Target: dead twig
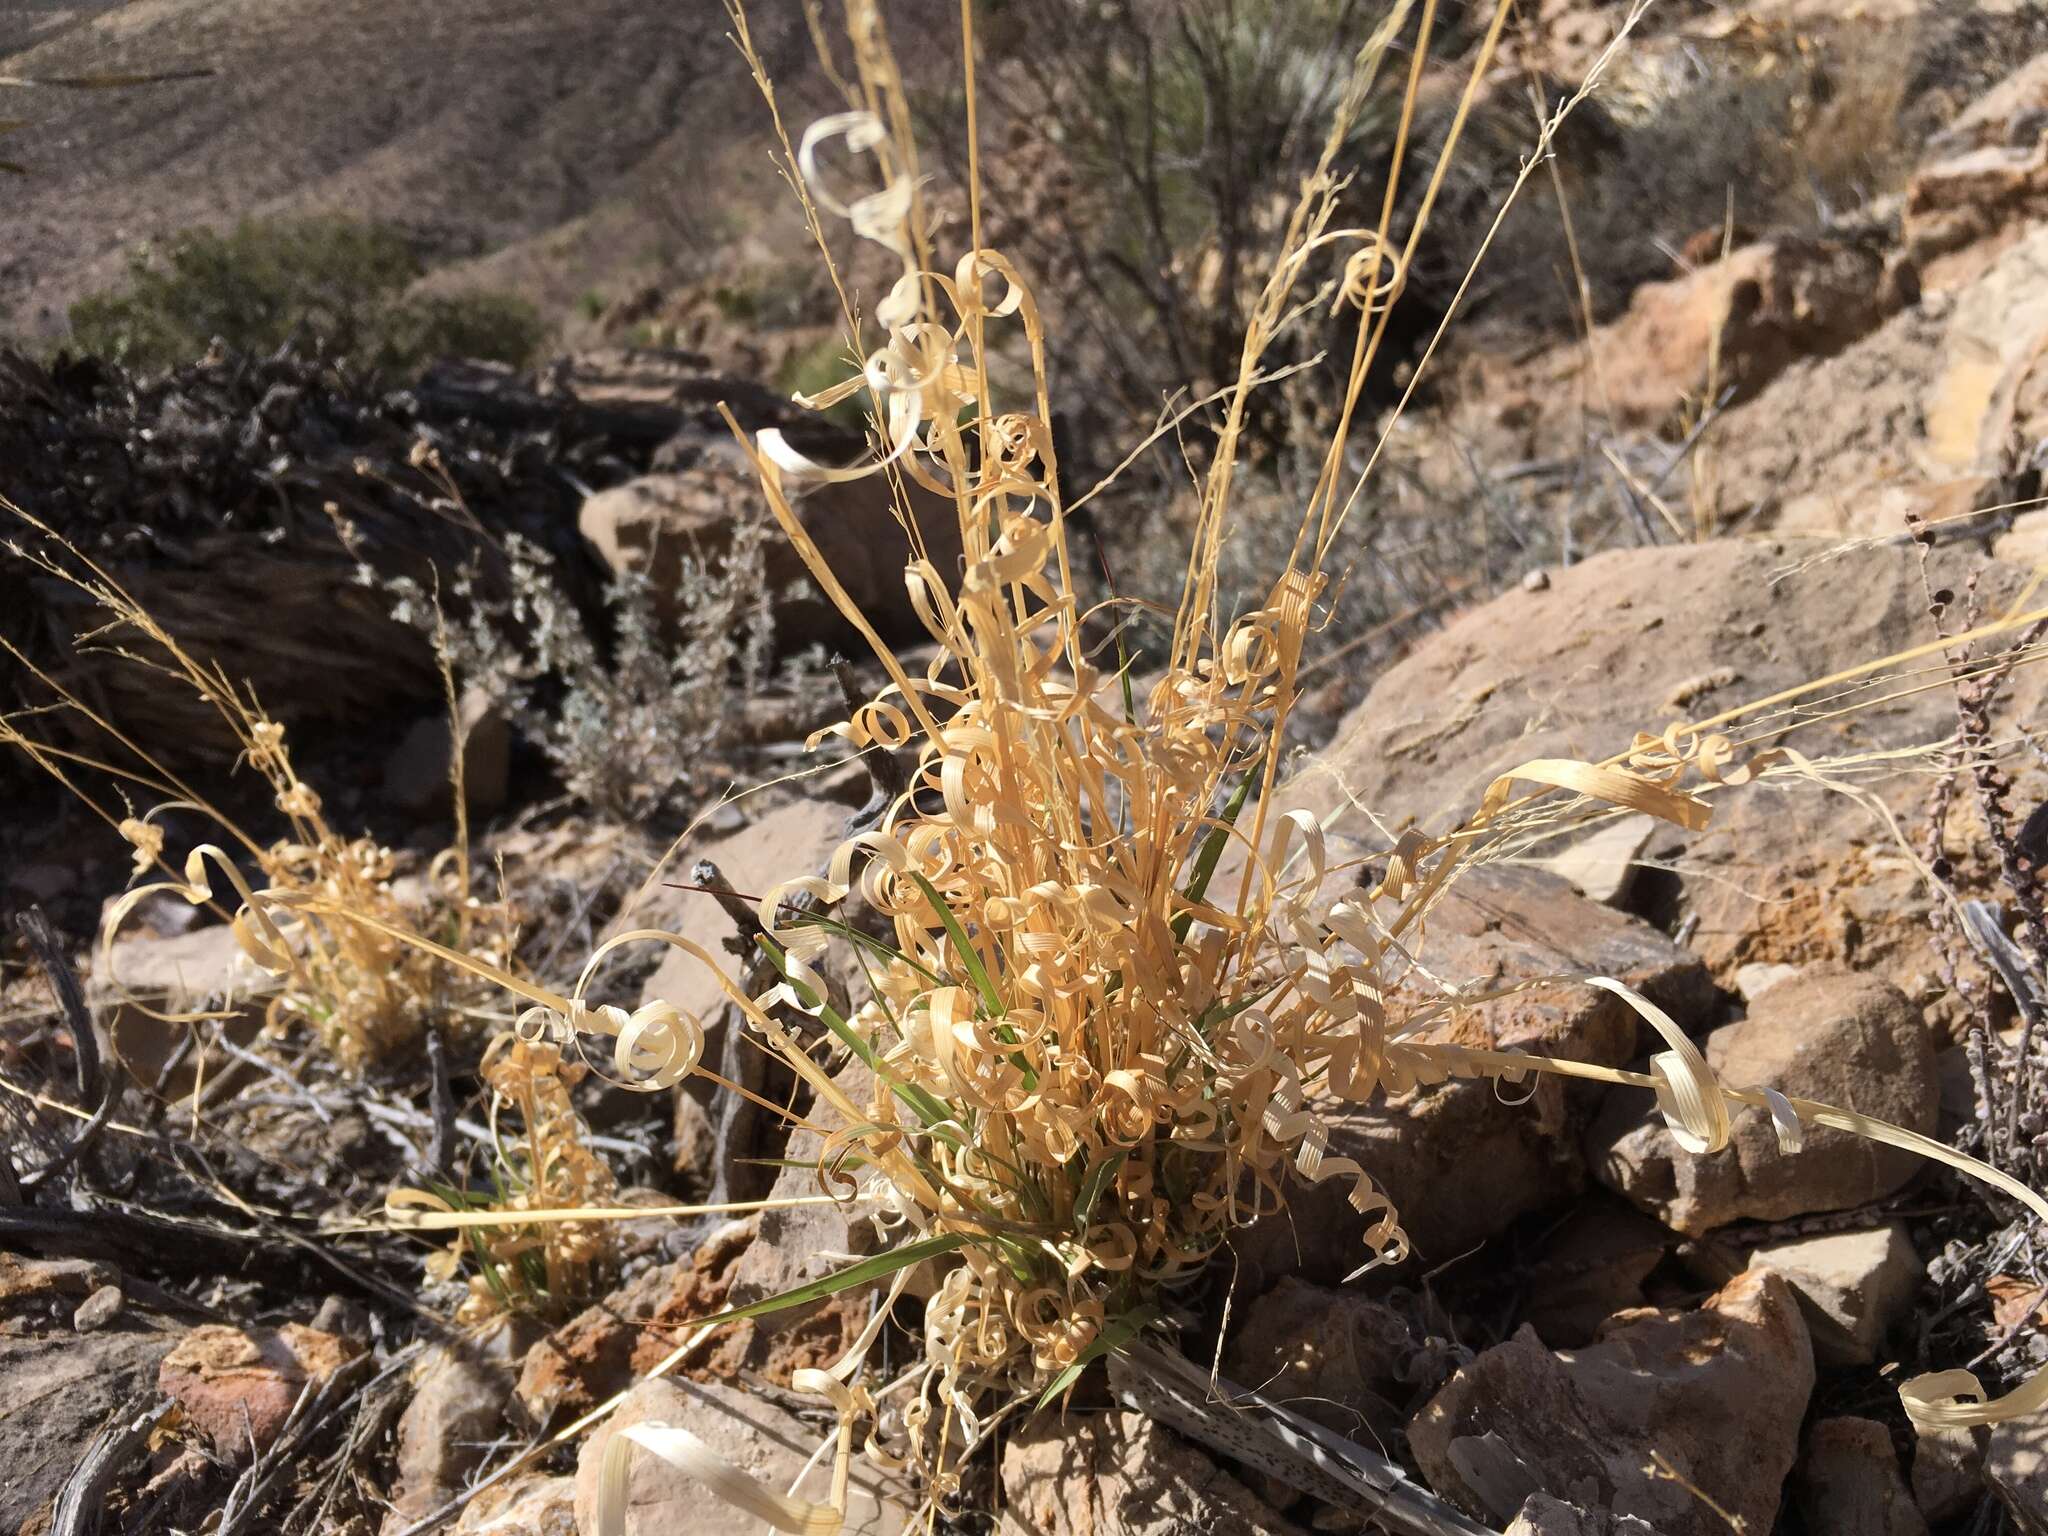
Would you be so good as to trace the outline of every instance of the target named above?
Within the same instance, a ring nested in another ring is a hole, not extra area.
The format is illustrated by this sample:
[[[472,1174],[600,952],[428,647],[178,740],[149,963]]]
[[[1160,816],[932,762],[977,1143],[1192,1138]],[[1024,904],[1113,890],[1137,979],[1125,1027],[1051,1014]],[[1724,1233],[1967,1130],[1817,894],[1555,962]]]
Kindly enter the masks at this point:
[[[49,1529],[50,1536],[96,1536],[111,1486],[145,1453],[152,1433],[174,1408],[172,1400],[153,1401],[154,1393],[132,1400],[128,1407],[93,1438],[81,1459],[61,1489],[54,1506]]]

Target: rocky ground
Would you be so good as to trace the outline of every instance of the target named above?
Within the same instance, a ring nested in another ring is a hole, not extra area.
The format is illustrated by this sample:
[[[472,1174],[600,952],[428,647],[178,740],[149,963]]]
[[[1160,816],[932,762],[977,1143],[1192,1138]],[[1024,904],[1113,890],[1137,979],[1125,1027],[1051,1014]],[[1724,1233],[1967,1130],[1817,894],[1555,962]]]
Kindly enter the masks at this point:
[[[1849,211],[1658,229],[1663,271],[1603,271],[1576,330],[1482,312],[1396,440],[1410,495],[1478,526],[1463,569],[1309,680],[1319,729],[1278,793],[1336,822],[1369,859],[1407,822],[1446,823],[1518,761],[1607,755],[1647,732],[1842,673],[1839,688],[1762,718],[1746,745],[1791,745],[1828,771],[1722,790],[1703,834],[1621,815],[1465,878],[1429,926],[1415,972],[1474,987],[1597,973],[1622,978],[1666,1009],[1730,1078],[1837,1104],[1992,1155],[2039,1185],[2048,1043],[2020,1044],[2048,980],[2022,922],[2048,851],[2040,668],[1957,690],[1936,652],[1876,685],[1853,669],[2040,598],[2048,373],[2048,12],[2022,2],[1672,5],[1617,89],[1686,69],[1812,70],[1819,142],[1857,130],[1827,107],[1897,87],[1871,186]],[[260,981],[211,915],[152,903],[104,955],[89,945],[130,849],[10,759],[3,901],[56,921],[61,960],[11,937],[0,1002],[0,1530],[589,1534],[606,1438],[637,1420],[684,1424],[766,1483],[792,1483],[827,1424],[790,1374],[833,1361],[869,1316],[866,1293],[719,1329],[656,1381],[693,1318],[787,1288],[879,1240],[832,1208],[625,1224],[597,1283],[509,1316],[455,1322],[463,1287],[425,1277],[429,1243],[338,1224],[379,1211],[390,1186],[447,1176],[490,1137],[477,1041],[344,1073],[303,1028],[265,1029]],[[2048,1420],[1916,1436],[1894,1390],[1904,1376],[1968,1362],[1995,1388],[2048,1366],[2048,1248],[2040,1231],[1936,1167],[1821,1128],[1789,1157],[1758,1110],[1709,1158],[1682,1153],[1643,1094],[1547,1081],[1531,1096],[1458,1080],[1369,1107],[1328,1105],[1334,1152],[1357,1158],[1399,1203],[1416,1250],[1404,1267],[1346,1288],[1363,1226],[1325,1184],[1241,1236],[1182,1335],[1188,1358],[1394,1463],[1468,1521],[1522,1535],[1989,1536],[2048,1531]],[[706,402],[732,398],[753,427],[793,420],[772,393],[731,376],[772,365],[723,338],[700,285],[683,281],[629,318],[706,351],[591,350],[532,380],[452,367],[396,393],[314,364],[210,360],[156,384],[0,356],[0,490],[53,521],[279,707],[337,824],[370,826],[416,886],[451,833],[450,734],[430,647],[389,618],[391,582],[461,561],[453,509],[557,551],[563,606],[591,616],[623,575],[671,633],[704,598],[692,553],[742,543],[749,486]],[[520,961],[560,985],[608,933],[660,925],[718,944],[734,930],[691,866],[705,858],[742,893],[819,866],[871,792],[855,767],[717,807],[657,874],[669,837],[733,780],[777,780],[837,703],[824,655],[851,642],[776,550],[758,574],[779,654],[748,699],[691,714],[684,768],[650,756],[643,816],[563,802],[575,749],[488,688],[463,697],[474,848],[521,917]],[[1066,1414],[1018,1420],[941,1525],[1035,1536],[1372,1529],[1371,1509],[1258,1438],[1209,1439],[1091,1375]],[[816,1149],[692,1084],[652,1101],[587,1079],[574,1106],[628,1203],[811,1191]],[[106,658],[72,655],[63,589],[14,568],[0,578],[0,635],[121,720],[146,719],[176,773],[219,776],[237,755],[194,710]],[[1612,996],[1558,979],[1451,1015],[1453,1037],[1628,1067],[1651,1041]],[[904,638],[897,531],[871,497],[841,486],[800,508],[856,596]],[[1583,68],[1622,7],[1541,0],[1505,72]],[[759,1529],[651,1463],[634,1476],[629,1532]],[[593,995],[719,1011],[710,980],[678,959],[611,966]],[[849,1529],[909,1530],[916,1492],[865,1470],[849,1490]],[[1996,745],[2009,784],[1980,784],[1939,755],[1959,734]],[[224,1015],[190,1047],[132,1004]],[[19,308],[61,280],[37,257],[3,292]],[[560,1432],[621,1392],[625,1403],[593,1434]],[[31,199],[37,240],[64,221]]]

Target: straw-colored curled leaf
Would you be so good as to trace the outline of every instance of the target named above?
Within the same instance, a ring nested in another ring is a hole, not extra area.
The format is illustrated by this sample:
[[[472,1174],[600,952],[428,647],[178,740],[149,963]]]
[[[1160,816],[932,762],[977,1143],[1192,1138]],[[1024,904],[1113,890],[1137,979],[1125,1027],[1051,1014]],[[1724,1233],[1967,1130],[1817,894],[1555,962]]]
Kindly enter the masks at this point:
[[[660,1458],[704,1486],[716,1498],[779,1531],[798,1536],[836,1536],[845,1523],[840,1509],[774,1491],[729,1463],[688,1429],[649,1421],[616,1431],[608,1444],[600,1471],[597,1536],[624,1536],[632,1459],[636,1448]]]
[[[1520,780],[1558,788],[1657,817],[1693,831],[1705,829],[1711,817],[1711,807],[1695,797],[1622,767],[1565,759],[1539,759],[1526,762],[1491,782],[1482,799],[1482,815],[1491,815],[1505,805],[1514,782]]]

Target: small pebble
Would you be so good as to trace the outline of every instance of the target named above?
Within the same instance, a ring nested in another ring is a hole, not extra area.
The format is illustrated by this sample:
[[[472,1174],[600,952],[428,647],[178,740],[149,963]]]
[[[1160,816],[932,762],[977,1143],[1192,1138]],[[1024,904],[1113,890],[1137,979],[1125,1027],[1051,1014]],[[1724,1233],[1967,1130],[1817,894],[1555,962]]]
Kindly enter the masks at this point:
[[[73,1316],[73,1325],[76,1332],[82,1334],[93,1332],[110,1322],[121,1312],[124,1302],[124,1294],[118,1286],[108,1285],[96,1289],[77,1308]]]
[[[1533,592],[1547,590],[1550,585],[1550,579],[1546,571],[1540,568],[1529,571],[1522,579],[1521,584],[1523,590]]]

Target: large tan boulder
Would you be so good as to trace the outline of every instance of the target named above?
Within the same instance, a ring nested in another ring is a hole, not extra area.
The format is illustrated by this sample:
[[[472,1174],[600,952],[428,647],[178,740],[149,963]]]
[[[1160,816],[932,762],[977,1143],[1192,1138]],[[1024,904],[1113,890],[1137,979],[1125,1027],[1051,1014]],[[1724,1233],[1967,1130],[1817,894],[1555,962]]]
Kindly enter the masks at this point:
[[[1527,1327],[1466,1365],[1409,1424],[1409,1444],[1434,1489],[1482,1520],[1506,1523],[1534,1492],[1642,1519],[1667,1536],[1726,1536],[1722,1518],[1687,1488],[1659,1474],[1653,1452],[1751,1531],[1771,1530],[1815,1378],[1805,1326],[1789,1286],[1772,1272],[1744,1273],[1691,1312],[1641,1310],[1617,1314],[1591,1346],[1559,1355],[1546,1349]]]
[[[1458,616],[1386,671],[1328,744],[1278,792],[1278,802],[1333,816],[1333,830],[1378,851],[1387,845],[1364,811],[1396,830],[1410,822],[1441,831],[1472,811],[1490,780],[1531,758],[1601,759],[1626,749],[1637,731],[1659,732],[1925,644],[1933,636],[1917,551],[1907,546],[1840,548],[1817,542],[1762,540],[1608,552],[1552,573],[1545,589],[1512,591]],[[1780,777],[1712,794],[1713,822],[1696,834],[1659,822],[1643,856],[1666,871],[1635,899],[1687,939],[1726,989],[1744,964],[1839,962],[1893,983],[1949,1028],[1955,1005],[1929,945],[1928,896],[1888,824],[1869,806],[1802,778]],[[1953,697],[1914,678],[1880,687],[1841,683],[1764,717],[1758,745],[1782,741],[1814,759],[1863,758],[1856,783],[1912,828],[1924,812],[1927,781],[1919,762],[1874,754],[1943,744],[1956,729]],[[2028,574],[1961,547],[1940,547],[1928,559],[1931,585],[1962,591],[1975,571],[1987,613],[2017,600]],[[1996,720],[2023,723],[2041,715],[2044,671],[2023,667],[2012,675]],[[2039,803],[2048,774],[2019,760],[2016,807]]]
[[[1944,465],[1965,470],[1996,471],[2015,455],[2022,457],[2048,432],[2048,370],[2041,365],[2048,346],[2048,228],[2036,228],[2001,253],[1983,274],[1957,294],[1938,370],[1926,389],[1926,429],[1929,456]]]

